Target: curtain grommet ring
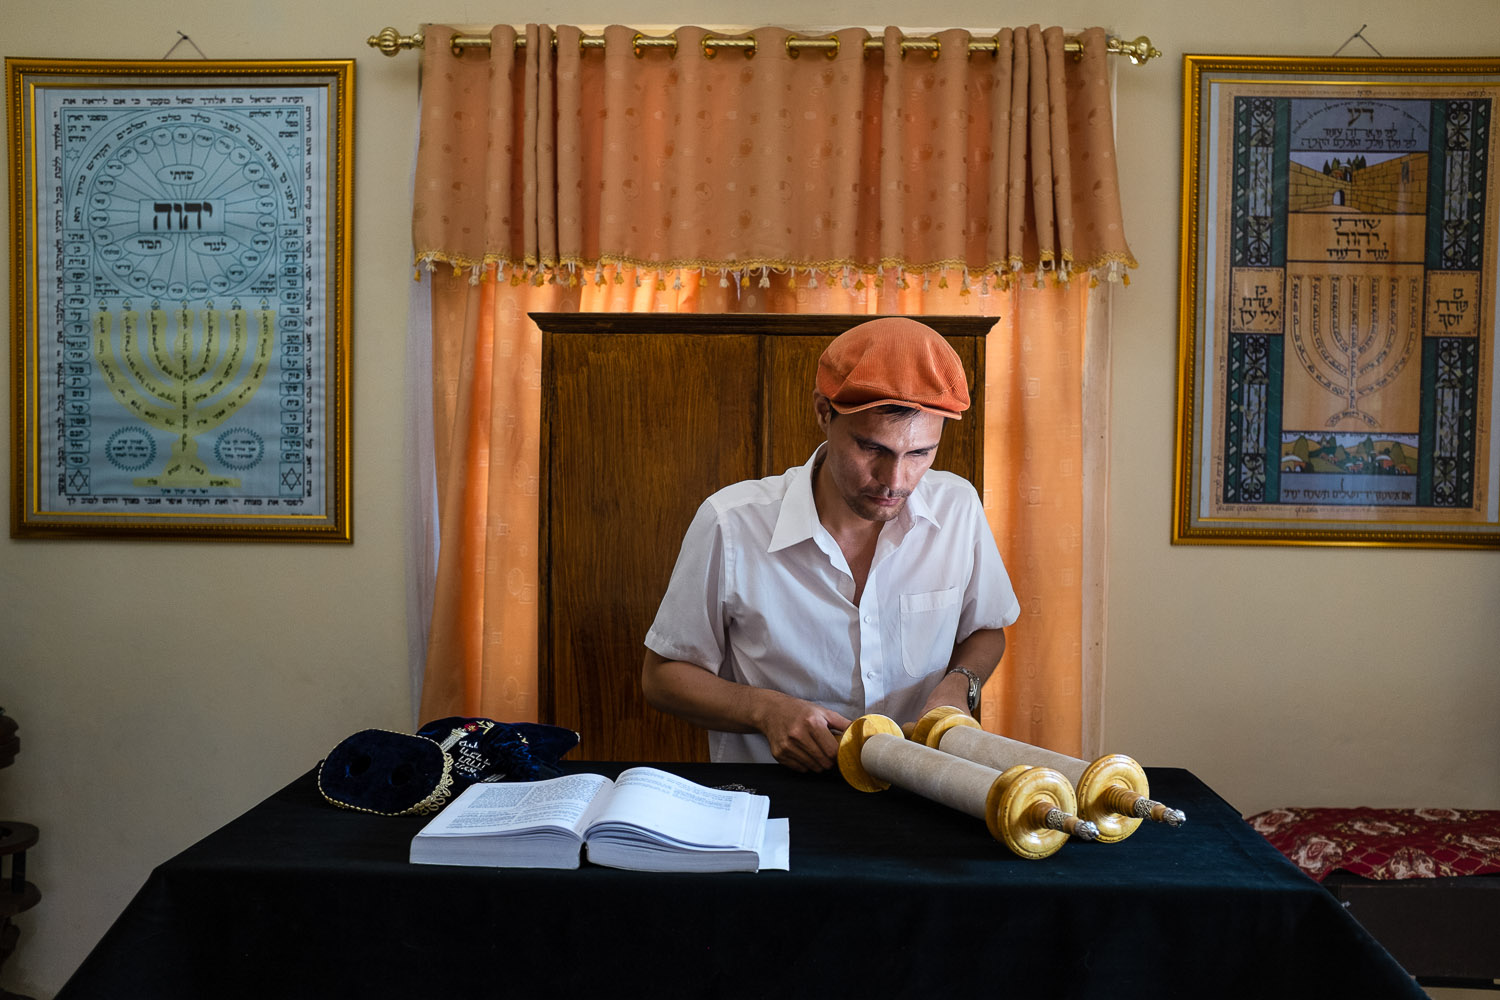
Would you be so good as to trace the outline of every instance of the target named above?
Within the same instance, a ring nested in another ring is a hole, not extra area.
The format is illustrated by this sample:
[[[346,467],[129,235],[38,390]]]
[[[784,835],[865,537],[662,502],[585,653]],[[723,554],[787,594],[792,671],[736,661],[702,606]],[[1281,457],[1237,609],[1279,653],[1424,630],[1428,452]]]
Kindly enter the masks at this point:
[[[743,38],[705,34],[700,43],[705,59],[714,59],[719,48],[737,48],[742,50],[746,59],[752,59],[758,52],[758,41],[755,37]]]
[[[823,58],[838,58],[838,34],[825,34],[819,37],[797,37],[787,34],[786,39],[786,54],[793,58],[798,57],[804,48],[820,48],[823,52]]]
[[[836,59],[840,51],[840,40],[837,35],[832,34],[816,38],[808,38],[790,35],[783,41],[789,58],[796,59],[800,57],[800,52],[803,47],[822,49],[826,58],[830,60]]]
[[[941,55],[941,39],[930,37],[918,39],[903,39],[899,44],[900,57],[904,60],[909,50],[919,50],[928,52],[930,59],[936,61]]]
[[[914,50],[928,53],[930,58],[938,58],[942,53],[942,40],[934,37],[924,37],[917,39],[901,39],[898,44],[901,54],[901,58],[906,58],[906,52]]]
[[[644,58],[644,49],[642,42],[645,36],[640,32],[636,32],[632,38],[632,50],[635,58],[640,59]]]

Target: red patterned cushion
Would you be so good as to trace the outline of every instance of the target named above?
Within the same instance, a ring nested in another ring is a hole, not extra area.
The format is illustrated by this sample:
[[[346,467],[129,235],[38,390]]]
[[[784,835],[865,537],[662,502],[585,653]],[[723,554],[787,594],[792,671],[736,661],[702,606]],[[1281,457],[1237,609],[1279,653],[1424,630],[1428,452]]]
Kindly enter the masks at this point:
[[[1307,874],[1319,882],[1334,868],[1372,879],[1434,878],[1500,872],[1500,810],[1329,808],[1279,808],[1247,817],[1248,823]]]

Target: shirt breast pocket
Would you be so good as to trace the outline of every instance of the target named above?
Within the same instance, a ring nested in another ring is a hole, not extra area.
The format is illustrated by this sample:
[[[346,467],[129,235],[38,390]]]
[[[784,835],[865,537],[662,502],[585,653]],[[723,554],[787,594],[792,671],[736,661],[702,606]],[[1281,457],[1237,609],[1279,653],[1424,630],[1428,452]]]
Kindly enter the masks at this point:
[[[961,605],[961,589],[955,587],[948,590],[900,595],[901,648],[904,667],[909,676],[919,677],[941,670],[948,665],[955,643]]]

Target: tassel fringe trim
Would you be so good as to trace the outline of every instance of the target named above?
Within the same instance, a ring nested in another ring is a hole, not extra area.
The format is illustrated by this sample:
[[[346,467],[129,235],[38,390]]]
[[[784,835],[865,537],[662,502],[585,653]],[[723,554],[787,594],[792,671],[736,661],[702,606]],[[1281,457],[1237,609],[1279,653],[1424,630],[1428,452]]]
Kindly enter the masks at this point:
[[[481,260],[454,257],[439,251],[423,251],[416,255],[414,280],[421,281],[423,272],[435,273],[440,265],[449,266],[455,279],[466,275],[470,284],[477,284],[487,275],[497,282],[508,281],[510,285],[563,285],[567,287],[625,282],[624,271],[633,269],[635,287],[652,280],[657,291],[680,290],[690,282],[706,288],[711,277],[717,277],[718,286],[742,291],[753,287],[770,288],[772,275],[786,275],[786,287],[814,289],[834,285],[858,294],[871,287],[883,289],[891,282],[904,291],[920,280],[923,291],[930,290],[934,279],[943,290],[958,284],[960,296],[1008,291],[1014,287],[1067,286],[1075,278],[1085,278],[1093,288],[1102,280],[1129,286],[1128,270],[1138,265],[1129,254],[1112,254],[1081,265],[1066,252],[1059,258],[1027,263],[1018,258],[973,269],[956,260],[922,264],[887,260],[871,266],[844,262],[796,264],[773,262],[692,262],[667,265],[608,255],[592,260],[566,260],[553,263],[509,260],[490,255]]]

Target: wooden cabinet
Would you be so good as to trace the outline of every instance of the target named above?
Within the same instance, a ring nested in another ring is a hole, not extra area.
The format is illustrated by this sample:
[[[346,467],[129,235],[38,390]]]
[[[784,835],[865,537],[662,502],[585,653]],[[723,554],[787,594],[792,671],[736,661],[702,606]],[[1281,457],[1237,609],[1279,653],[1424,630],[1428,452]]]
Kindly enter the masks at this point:
[[[819,315],[533,314],[543,333],[539,633],[540,713],[543,721],[576,729],[582,736],[579,759],[665,761],[708,759],[704,732],[646,706],[639,685],[643,643],[674,564],[682,535],[703,498],[732,482],[771,475],[805,462],[822,439],[813,414],[812,396],[817,359],[831,338],[868,317]],[[970,375],[972,409],[947,427],[934,465],[981,482],[984,344],[993,319],[972,317],[923,317],[953,343]]]

